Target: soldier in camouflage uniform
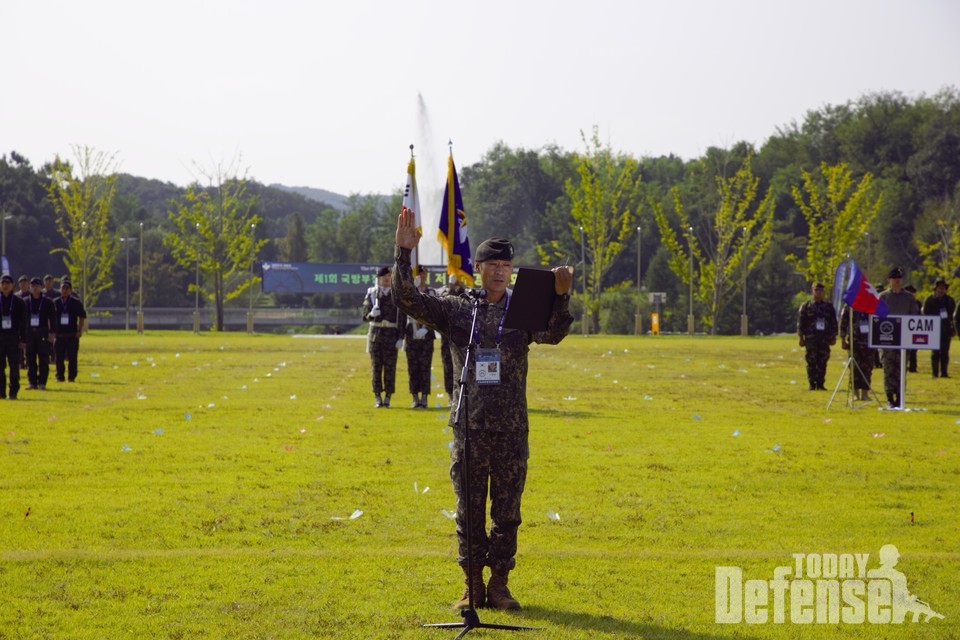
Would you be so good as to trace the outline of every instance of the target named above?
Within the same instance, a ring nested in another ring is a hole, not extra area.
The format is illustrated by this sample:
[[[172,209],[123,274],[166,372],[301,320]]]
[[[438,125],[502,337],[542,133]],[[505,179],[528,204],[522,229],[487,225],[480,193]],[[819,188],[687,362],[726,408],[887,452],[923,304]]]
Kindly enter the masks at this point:
[[[854,397],[858,400],[870,400],[869,394],[871,387],[872,372],[874,365],[874,350],[869,347],[869,314],[861,311],[852,309],[849,305],[844,305],[841,312],[840,323],[840,333],[842,348],[848,351],[853,359],[856,366],[851,368],[851,375],[854,386]]]
[[[534,333],[502,326],[511,295],[507,290],[513,270],[513,246],[504,238],[491,238],[478,247],[475,260],[487,297],[478,301],[477,334],[470,336],[473,301],[456,296],[434,297],[418,292],[411,276],[410,254],[420,241],[412,211],[404,209],[399,218],[396,236],[396,279],[393,284],[398,306],[408,314],[450,336],[455,375],[459,379],[472,336],[479,345],[474,362],[470,363],[466,374],[466,394],[458,425],[454,411],[450,418],[454,433],[451,473],[457,503],[458,562],[465,571],[468,589],[454,607],[464,609],[470,606],[469,591],[473,591],[474,605],[517,610],[520,606],[507,587],[507,575],[515,566],[518,527],[521,521],[520,503],[525,481],[529,453],[527,405],[525,392],[529,345],[533,342],[557,345],[567,333],[573,320],[568,308],[573,273],[567,266],[554,269],[554,302],[546,331]],[[461,477],[466,433],[469,428],[470,496],[462,496]],[[490,492],[491,527],[488,535],[485,522],[487,486]],[[491,567],[492,576],[485,587],[483,575],[484,565]],[[471,525],[469,549],[466,521],[469,508]],[[456,402],[460,401],[460,389],[455,389]]]
[[[903,269],[895,266],[888,274],[888,288],[879,294],[879,298],[887,305],[889,315],[913,315],[916,310],[916,298],[902,287]],[[901,380],[901,354],[900,349],[882,349],[882,359],[884,378],[884,386],[889,408],[902,408],[902,398],[900,394]]]
[[[406,325],[405,347],[408,369],[409,387],[413,400],[412,409],[428,408],[432,362],[436,334],[432,328],[422,324],[412,317],[408,317]],[[434,291],[426,286],[427,273],[422,265],[417,265],[416,270],[417,290],[426,295],[436,295]]]
[[[369,322],[367,349],[371,357],[372,387],[375,398],[375,407],[389,408],[391,396],[395,391],[395,382],[398,351],[401,346],[406,318],[396,307],[391,290],[391,272],[389,267],[383,267],[377,272],[378,284],[368,289],[362,304],[363,319]]]
[[[810,390],[825,390],[825,378],[827,365],[830,355],[830,346],[835,344],[838,328],[836,311],[832,303],[824,299],[824,285],[817,282],[812,288],[813,299],[803,303],[799,309],[798,324],[799,346],[806,348],[807,372]]]

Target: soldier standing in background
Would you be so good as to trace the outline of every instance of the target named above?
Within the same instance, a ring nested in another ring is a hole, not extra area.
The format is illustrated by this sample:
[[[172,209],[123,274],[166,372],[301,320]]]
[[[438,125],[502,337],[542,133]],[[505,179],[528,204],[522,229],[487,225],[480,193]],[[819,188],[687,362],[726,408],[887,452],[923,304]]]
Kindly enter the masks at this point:
[[[389,408],[391,397],[395,390],[396,369],[398,353],[403,341],[403,330],[406,320],[405,316],[401,314],[394,302],[391,290],[392,275],[390,268],[385,266],[377,271],[377,284],[368,289],[362,304],[363,320],[370,322],[367,345],[371,360],[372,380],[372,387],[375,398],[375,407]]]
[[[854,385],[854,398],[858,400],[870,400],[869,393],[871,386],[872,373],[874,366],[874,350],[869,347],[869,335],[870,325],[869,314],[861,311],[852,309],[849,305],[844,305],[841,312],[840,325],[840,333],[842,348],[848,351],[856,366],[851,368],[851,374]],[[852,345],[850,340],[852,328]]]
[[[82,302],[76,297],[72,295],[72,285],[68,279],[61,280],[61,296],[55,302],[54,323],[55,331],[56,377],[57,381],[62,382],[66,379],[70,382],[75,382],[78,372],[78,358],[80,338],[84,330],[87,316]]]
[[[941,318],[940,349],[931,352],[932,370],[932,378],[940,377],[948,378],[949,351],[952,338],[956,333],[954,318],[956,311],[956,304],[952,297],[946,294],[947,284],[943,278],[936,280],[934,294],[926,298],[921,311],[925,315],[937,316]]]
[[[55,286],[56,278],[50,274],[46,274],[43,279],[43,284],[44,288],[43,292],[43,296],[49,299],[53,304],[60,296],[59,289]],[[56,360],[55,350],[52,347],[49,351],[49,364],[55,364]]]
[[[42,294],[40,278],[33,278],[30,283],[31,287],[31,297],[26,300],[27,313],[28,319],[26,351],[29,389],[36,389],[45,390],[49,374],[49,355],[52,351],[49,339],[50,333],[55,329],[54,320],[55,306],[54,302]]]
[[[902,287],[903,269],[895,266],[888,274],[888,288],[878,296],[887,306],[889,315],[913,315],[916,311],[916,298]],[[901,407],[902,398],[900,396],[901,379],[900,370],[901,364],[900,355],[900,349],[882,349],[882,357],[884,380],[884,387],[890,409]]]
[[[830,346],[835,344],[838,328],[836,311],[832,303],[824,299],[824,284],[817,283],[812,286],[813,299],[805,302],[799,307],[798,324],[799,347],[806,347],[807,372],[810,390],[825,390],[825,378],[827,365],[830,355]]]
[[[5,273],[0,279],[0,398],[17,399],[20,386],[19,352],[25,346],[26,334],[26,308],[23,299],[14,293],[14,285],[13,278]],[[9,396],[7,392],[7,383],[5,371],[9,374]]]
[[[457,412],[451,412],[450,424],[454,432],[451,478],[457,499],[458,562],[466,575],[467,590],[454,607],[461,609],[470,608],[470,591],[477,607],[489,606],[499,609],[520,609],[520,605],[507,588],[508,574],[516,565],[517,533],[521,520],[520,504],[526,477],[529,453],[526,387],[530,343],[557,344],[565,337],[573,320],[568,308],[573,274],[567,266],[554,269],[553,304],[546,331],[536,333],[504,327],[504,320],[511,295],[507,290],[513,270],[514,247],[504,238],[492,237],[478,246],[475,261],[486,296],[478,301],[476,333],[472,335],[473,301],[455,296],[436,297],[420,293],[414,285],[411,269],[411,253],[421,239],[412,212],[404,208],[397,221],[394,289],[397,303],[406,313],[450,336],[455,377],[467,365],[465,408],[457,424]],[[470,495],[463,495],[462,479],[465,433],[470,430]],[[478,345],[476,361],[465,364],[467,347],[472,341]],[[486,505],[489,486],[491,531],[486,530]],[[490,582],[484,586],[484,566],[491,566]],[[469,509],[471,529],[468,537],[466,515]]]
[[[18,279],[17,284],[19,289],[16,293],[16,295],[25,301],[30,298],[30,285],[29,278],[25,275],[21,275]],[[21,348],[19,351],[19,364],[21,370],[25,370],[27,366],[25,348]]]
[[[405,347],[408,369],[409,387],[413,400],[412,409],[428,408],[428,400],[430,393],[430,383],[433,353],[436,334],[432,328],[419,322],[412,317],[408,317],[406,325],[405,339]],[[427,272],[421,264],[415,268],[417,290],[426,295],[437,295],[426,284]]]
[[[452,404],[453,390],[454,380],[449,338],[446,334],[441,333],[441,342],[440,346],[444,380],[444,387],[448,401],[448,406]],[[456,274],[449,276],[449,284],[439,290],[438,295],[441,296],[449,295],[458,296],[462,294],[464,289]]]

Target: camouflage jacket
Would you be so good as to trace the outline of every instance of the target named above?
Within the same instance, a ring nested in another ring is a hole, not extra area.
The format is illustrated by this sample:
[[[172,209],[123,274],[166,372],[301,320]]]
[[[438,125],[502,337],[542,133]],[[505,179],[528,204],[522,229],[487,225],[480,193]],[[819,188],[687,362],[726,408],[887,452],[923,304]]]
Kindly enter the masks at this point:
[[[569,313],[569,296],[555,296],[553,308],[546,331],[536,333],[503,327],[499,347],[501,363],[500,384],[482,385],[476,382],[475,365],[471,363],[467,375],[466,420],[469,428],[506,431],[528,432],[526,395],[526,381],[530,343],[557,344],[566,336],[573,319]],[[471,338],[470,333],[473,314],[473,300],[457,296],[436,297],[418,292],[412,276],[409,251],[398,247],[396,251],[396,266],[392,285],[396,302],[400,310],[449,337],[455,380],[459,380]],[[496,348],[498,334],[510,295],[495,302],[480,299],[478,310],[478,331],[481,349]],[[459,389],[455,388],[453,402],[458,402]],[[455,414],[451,411],[450,424],[454,427]]]
[[[368,337],[370,343],[376,342],[380,339],[395,342],[398,338],[402,338],[405,330],[406,318],[399,310],[394,302],[394,298],[390,289],[383,289],[376,285],[367,290],[361,306],[363,320],[370,322]],[[373,308],[377,308],[381,311],[379,316],[370,316]]]
[[[837,337],[838,331],[837,313],[832,303],[826,301],[818,302],[809,299],[800,306],[798,318],[798,334],[804,338],[825,339],[830,342]],[[822,320],[822,329],[818,330],[817,325]]]

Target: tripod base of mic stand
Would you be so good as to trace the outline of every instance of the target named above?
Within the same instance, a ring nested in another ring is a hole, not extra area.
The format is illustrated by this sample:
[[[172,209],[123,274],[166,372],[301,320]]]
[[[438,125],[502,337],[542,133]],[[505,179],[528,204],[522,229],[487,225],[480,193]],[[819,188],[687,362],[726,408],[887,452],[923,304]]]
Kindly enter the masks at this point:
[[[462,622],[438,623],[424,624],[423,627],[440,628],[461,628],[464,630],[454,638],[456,640],[463,637],[474,628],[494,629],[514,631],[537,630],[541,628],[510,625],[483,623],[481,622],[476,611],[470,608],[461,610]]]

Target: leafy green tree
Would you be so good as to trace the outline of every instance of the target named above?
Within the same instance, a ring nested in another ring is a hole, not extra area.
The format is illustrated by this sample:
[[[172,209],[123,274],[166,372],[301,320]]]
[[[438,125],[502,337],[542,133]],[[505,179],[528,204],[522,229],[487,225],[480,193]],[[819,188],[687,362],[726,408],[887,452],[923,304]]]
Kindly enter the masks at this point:
[[[115,194],[116,171],[114,157],[86,146],[74,146],[76,168],[58,156],[47,168],[49,181],[48,186],[49,197],[57,211],[56,228],[66,242],[66,247],[54,248],[53,252],[63,254],[65,264],[75,283],[79,277],[79,291],[87,308],[93,308],[101,292],[113,286],[113,269],[120,243],[110,224],[111,204]]]
[[[941,277],[947,280],[949,287],[954,290],[960,285],[960,198],[942,198],[930,211],[936,218],[931,240],[925,241],[919,237],[915,240],[922,262],[920,294],[929,293],[935,280]]]
[[[189,186],[183,200],[170,202],[169,218],[175,229],[164,237],[164,242],[176,262],[186,269],[193,266],[200,271],[200,293],[214,302],[216,331],[223,331],[225,303],[243,294],[257,281],[249,276],[250,260],[267,241],[255,239],[251,226],[260,223],[260,217],[253,213],[257,200],[248,194],[245,180],[237,177],[234,167],[225,168],[218,164],[208,178],[210,185],[207,189],[196,183]],[[196,283],[192,283],[189,290],[196,292]]]
[[[281,255],[281,260],[289,262],[304,262],[307,260],[308,248],[303,217],[298,213],[294,213],[290,222],[287,234],[282,245]]]
[[[597,126],[589,143],[584,132],[580,133],[586,147],[586,153],[575,155],[577,178],[566,180],[565,191],[570,201],[572,222],[568,222],[570,236],[562,242],[556,240],[537,247],[543,261],[561,261],[578,255],[570,250],[582,242],[586,264],[580,267],[585,270],[588,293],[584,302],[592,321],[592,327],[599,328],[604,277],[613,265],[616,259],[635,236],[636,223],[642,202],[639,163],[631,157],[614,153],[610,148],[601,145]]]
[[[687,214],[678,188],[672,189],[675,218],[686,241],[682,243],[659,202],[651,200],[662,243],[670,252],[670,269],[688,285],[694,276],[695,297],[704,303],[708,311],[706,321],[715,336],[726,303],[741,284],[743,273],[748,274],[759,264],[768,248],[773,227],[771,190],[758,203],[759,179],[752,174],[751,159],[748,155],[733,177],[725,178],[719,175],[715,177],[718,203],[708,225],[701,225],[699,231]],[[691,275],[691,257],[697,271]]]
[[[832,165],[821,163],[819,173],[803,171],[803,188],[795,185],[792,190],[793,199],[800,208],[809,228],[804,258],[793,255],[787,256],[787,261],[810,282],[821,282],[829,287],[832,283],[837,264],[858,247],[864,240],[872,222],[880,209],[883,197],[882,192],[874,187],[873,174],[867,173],[856,183],[849,168],[843,163]]]

